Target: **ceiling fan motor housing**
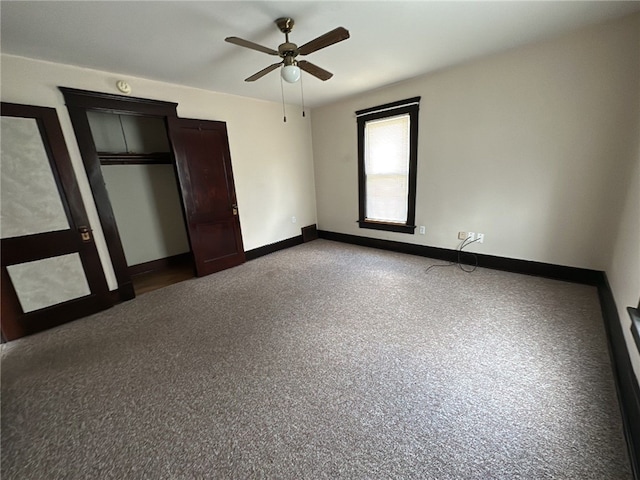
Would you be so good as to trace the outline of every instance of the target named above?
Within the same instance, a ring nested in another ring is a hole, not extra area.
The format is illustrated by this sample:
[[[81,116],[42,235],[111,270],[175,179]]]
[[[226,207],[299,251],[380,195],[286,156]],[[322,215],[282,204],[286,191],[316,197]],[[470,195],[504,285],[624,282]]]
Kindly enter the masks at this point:
[[[293,43],[285,42],[278,47],[279,56],[285,59],[288,57],[296,57],[299,53],[297,45]]]

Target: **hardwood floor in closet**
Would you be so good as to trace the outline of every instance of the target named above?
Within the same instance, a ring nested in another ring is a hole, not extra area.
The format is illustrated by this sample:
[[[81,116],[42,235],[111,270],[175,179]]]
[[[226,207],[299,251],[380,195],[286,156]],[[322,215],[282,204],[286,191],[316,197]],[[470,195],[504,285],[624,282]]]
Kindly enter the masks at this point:
[[[189,264],[169,267],[160,271],[148,272],[132,276],[132,280],[136,296],[176,283],[195,277],[193,265]]]

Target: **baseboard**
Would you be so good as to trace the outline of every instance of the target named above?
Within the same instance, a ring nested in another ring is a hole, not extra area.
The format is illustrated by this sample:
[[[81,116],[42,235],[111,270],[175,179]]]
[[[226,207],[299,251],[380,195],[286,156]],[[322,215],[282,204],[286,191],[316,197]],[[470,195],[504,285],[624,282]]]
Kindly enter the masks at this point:
[[[631,362],[614,298],[604,272],[600,271],[535,262],[481,254],[477,254],[478,265],[482,267],[596,286],[598,290],[616,387],[634,478],[640,480],[640,389]],[[445,261],[457,261],[457,250],[439,248],[371,238],[319,230],[319,238],[427,257]],[[468,263],[470,258],[463,255],[462,262]]]
[[[623,422],[634,478],[640,480],[640,389],[631,362],[614,297],[607,279],[606,273],[602,272],[598,289],[602,313],[609,345],[610,354]]]
[[[111,303],[113,305],[135,298],[135,294],[133,284],[130,280],[129,282],[120,285],[118,289],[109,292]]]
[[[253,249],[245,252],[245,257],[247,261],[249,261],[271,253],[298,245],[303,244],[303,239],[302,235],[298,235],[300,236],[293,237],[277,242]]]
[[[599,284],[601,272],[593,270],[544,263],[489,255],[466,251],[461,257],[461,262],[469,264],[474,263],[476,258],[480,267],[561,280],[576,283],[586,284],[595,286]],[[427,257],[444,261],[457,261],[458,255],[458,250],[426,246],[372,238],[319,230],[319,237],[330,240],[410,254]],[[468,254],[473,253],[475,258]]]
[[[303,242],[308,242],[313,240],[318,239],[318,233],[317,226],[316,224],[312,224],[301,229],[302,234]]]
[[[183,265],[193,260],[191,252],[186,252],[168,257],[146,262],[128,267],[128,272],[130,276],[138,275],[151,272],[164,270],[177,265]]]

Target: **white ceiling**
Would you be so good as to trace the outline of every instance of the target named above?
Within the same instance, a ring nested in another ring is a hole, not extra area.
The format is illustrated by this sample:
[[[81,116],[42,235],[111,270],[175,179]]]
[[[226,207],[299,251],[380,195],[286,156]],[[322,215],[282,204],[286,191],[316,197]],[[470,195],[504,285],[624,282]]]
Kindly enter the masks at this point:
[[[278,60],[274,57],[224,42],[226,36],[238,36],[274,49],[285,40],[273,22],[277,17],[288,16],[294,18],[296,24],[289,40],[300,45],[338,26],[348,28],[352,38],[309,55],[306,59],[335,74],[326,83],[309,76],[304,77],[304,95],[307,106],[319,106],[356,93],[390,84],[485,55],[553,37],[574,29],[640,11],[640,2],[594,1],[455,2],[449,1],[239,1],[228,2],[148,1],[86,1],[60,2],[2,1],[0,8],[1,26],[1,52],[113,72],[128,80],[130,75],[272,101],[280,101],[281,91],[278,71],[273,72],[251,84],[242,80]],[[285,85],[287,102],[300,103],[298,86]]]

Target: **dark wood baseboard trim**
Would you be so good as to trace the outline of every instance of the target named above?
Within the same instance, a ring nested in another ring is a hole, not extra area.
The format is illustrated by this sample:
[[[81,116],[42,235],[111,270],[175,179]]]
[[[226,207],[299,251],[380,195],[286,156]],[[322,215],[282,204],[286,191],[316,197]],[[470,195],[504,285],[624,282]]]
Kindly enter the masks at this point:
[[[301,231],[303,240],[303,242],[306,242],[314,240],[318,238],[318,232],[316,223],[305,227],[302,227]]]
[[[109,291],[109,297],[112,304],[113,305],[115,305],[121,302],[120,294],[119,290],[115,290]]]
[[[245,252],[245,256],[247,261],[249,261],[274,252],[295,246],[303,243],[303,239],[302,234],[298,236],[294,237],[250,250]]]
[[[110,300],[113,305],[135,298],[135,294],[132,281],[127,283],[123,284],[117,289],[109,292]]]
[[[640,480],[640,388],[632,366],[614,298],[607,279],[605,272],[487,255],[477,254],[478,266],[494,269],[596,286],[598,291],[607,337],[613,372],[633,474],[636,480]],[[319,237],[324,239],[422,256],[445,261],[457,261],[457,250],[438,248],[370,238],[319,230]],[[463,256],[460,261],[469,262],[469,256]]]
[[[468,254],[473,253],[477,258],[478,266],[493,269],[554,279],[597,286],[599,282],[601,272],[587,269],[550,264],[538,262],[481,254],[465,250],[460,259],[462,263],[471,264],[475,263],[474,257]],[[319,230],[320,238],[347,243],[416,255],[446,261],[457,261],[458,255],[458,250],[426,246],[372,238]]]
[[[145,273],[164,270],[171,267],[179,265],[184,265],[192,261],[192,256],[191,251],[179,254],[131,266],[128,267],[128,272],[130,276],[139,275]]]
[[[624,431],[628,447],[634,479],[640,480],[640,389],[633,369],[614,297],[605,272],[601,272],[601,280],[598,286],[598,291],[609,347],[610,354],[623,422]]]

